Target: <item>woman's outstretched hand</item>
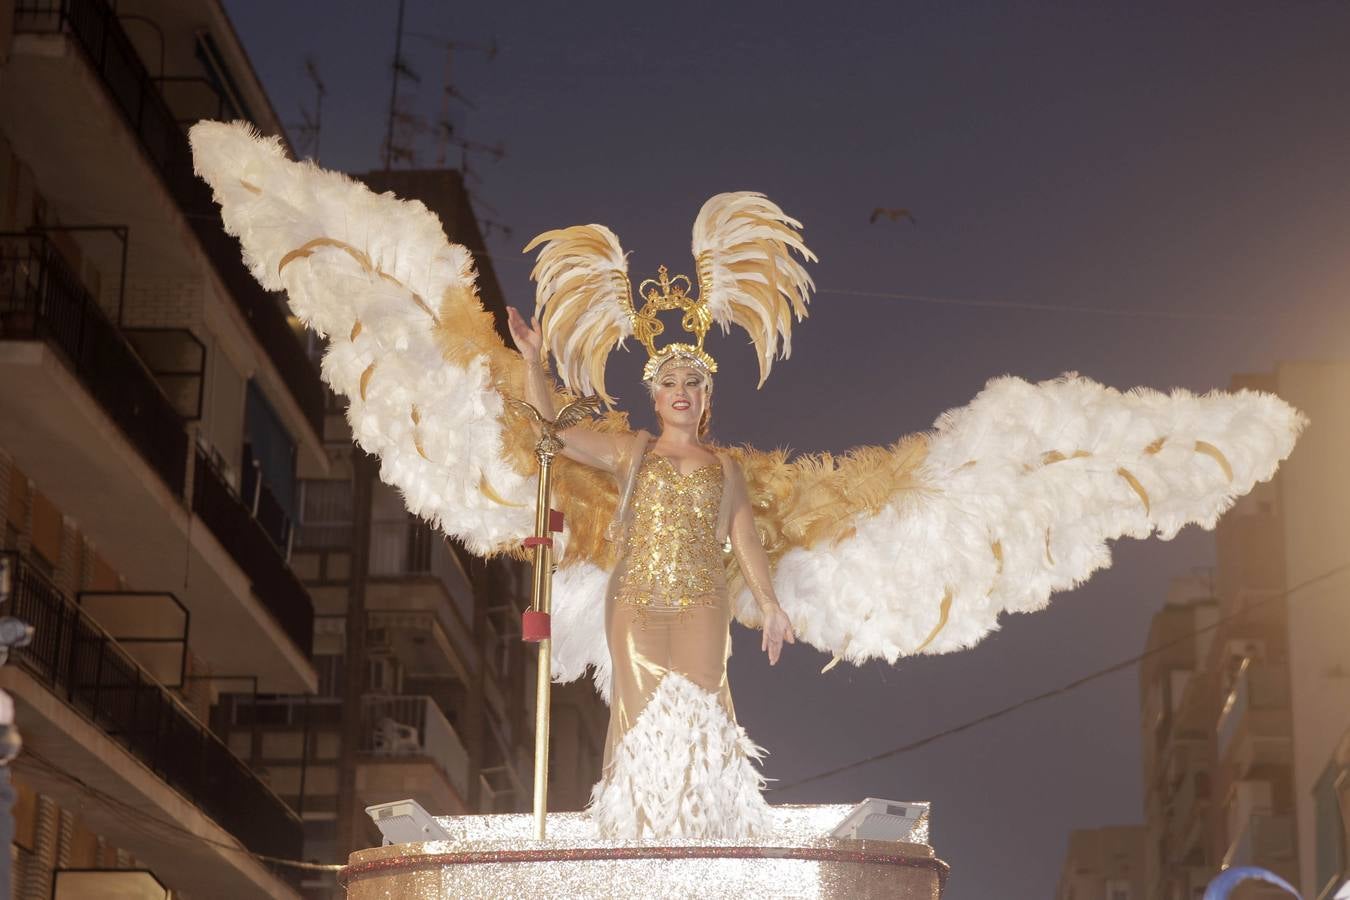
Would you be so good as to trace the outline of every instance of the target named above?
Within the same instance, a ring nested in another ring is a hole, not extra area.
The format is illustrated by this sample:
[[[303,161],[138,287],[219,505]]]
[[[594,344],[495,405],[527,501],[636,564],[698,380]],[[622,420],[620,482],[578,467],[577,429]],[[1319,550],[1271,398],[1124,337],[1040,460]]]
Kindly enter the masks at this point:
[[[762,648],[768,655],[770,664],[775,666],[779,658],[784,642],[795,644],[795,633],[788,617],[780,605],[774,604],[771,610],[765,613],[762,635]]]
[[[508,325],[515,346],[527,362],[542,361],[542,333],[537,317],[534,317],[527,323],[522,315],[513,307],[508,307]]]

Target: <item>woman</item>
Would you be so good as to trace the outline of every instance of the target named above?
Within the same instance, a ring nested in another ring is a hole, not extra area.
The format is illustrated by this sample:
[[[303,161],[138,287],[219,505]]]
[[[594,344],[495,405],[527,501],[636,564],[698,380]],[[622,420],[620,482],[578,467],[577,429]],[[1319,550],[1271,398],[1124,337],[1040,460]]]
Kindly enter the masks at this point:
[[[611,661],[610,720],[605,747],[604,775],[595,792],[595,812],[603,830],[635,837],[649,831],[669,832],[668,824],[686,820],[637,803],[627,816],[607,807],[604,800],[620,801],[623,790],[606,791],[615,778],[614,753],[639,720],[664,678],[675,673],[715,698],[731,722],[736,721],[727,676],[732,614],[722,556],[727,540],[764,623],[761,645],[772,665],[777,663],[784,642],[796,642],[790,622],[773,593],[767,558],[756,530],[743,475],[729,456],[715,454],[702,443],[710,419],[711,375],[697,358],[676,353],[664,361],[648,384],[661,434],[614,435],[576,426],[561,432],[566,457],[609,473],[619,485],[621,501],[611,538],[621,547],[605,601],[605,627]],[[549,418],[553,415],[552,391],[543,367],[543,339],[537,317],[528,324],[514,308],[507,310],[512,337],[527,366],[526,399]],[[700,836],[710,837],[762,828],[763,808],[748,818],[701,817],[708,827]],[[758,756],[741,734],[728,753]],[[664,797],[668,808],[677,810],[687,802],[680,792]],[[683,786],[696,780],[675,779]]]

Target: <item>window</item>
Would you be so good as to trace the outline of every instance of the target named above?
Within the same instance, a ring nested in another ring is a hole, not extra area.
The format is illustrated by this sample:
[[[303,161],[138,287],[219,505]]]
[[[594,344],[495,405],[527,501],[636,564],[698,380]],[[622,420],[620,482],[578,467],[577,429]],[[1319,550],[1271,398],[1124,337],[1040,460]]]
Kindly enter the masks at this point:
[[[1344,858],[1345,837],[1340,798],[1337,788],[1345,779],[1350,778],[1350,769],[1342,768],[1333,760],[1319,778],[1313,789],[1315,830],[1315,888],[1321,890],[1344,876],[1350,861]]]
[[[300,527],[297,537],[297,547],[307,549],[349,549],[352,539],[352,483],[347,480],[306,480],[301,482],[301,508]]]
[[[345,690],[345,657],[340,655],[320,655],[316,654],[313,658],[313,663],[318,675],[318,685],[317,696],[324,697],[342,697]]]

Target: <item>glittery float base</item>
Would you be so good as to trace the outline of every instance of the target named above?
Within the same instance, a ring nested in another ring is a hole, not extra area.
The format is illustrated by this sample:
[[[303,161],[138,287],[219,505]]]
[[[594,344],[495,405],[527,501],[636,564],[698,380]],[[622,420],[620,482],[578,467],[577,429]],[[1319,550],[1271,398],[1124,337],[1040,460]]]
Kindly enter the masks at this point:
[[[904,841],[866,841],[833,839],[828,836],[853,807],[845,805],[773,807],[773,828],[760,838],[732,841],[684,839],[608,840],[597,838],[591,820],[579,813],[550,814],[546,841],[533,839],[533,818],[527,815],[462,816],[437,819],[451,840],[379,847],[353,853],[341,875],[350,900],[473,898],[739,898],[758,895],[781,898],[895,898],[899,900],[940,899],[948,869],[928,845],[928,817],[925,813]]]

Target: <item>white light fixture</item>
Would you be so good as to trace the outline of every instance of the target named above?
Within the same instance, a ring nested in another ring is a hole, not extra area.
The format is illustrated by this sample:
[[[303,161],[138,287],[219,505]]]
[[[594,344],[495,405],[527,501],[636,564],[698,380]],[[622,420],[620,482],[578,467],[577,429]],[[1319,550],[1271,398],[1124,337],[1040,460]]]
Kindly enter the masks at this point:
[[[852,809],[842,822],[830,833],[830,837],[837,839],[892,841],[903,841],[909,839],[922,818],[929,810],[929,804],[896,801],[874,798],[867,798]]]
[[[437,840],[448,840],[450,836],[416,800],[408,799],[369,806],[366,811],[382,833],[385,845],[422,842]]]

